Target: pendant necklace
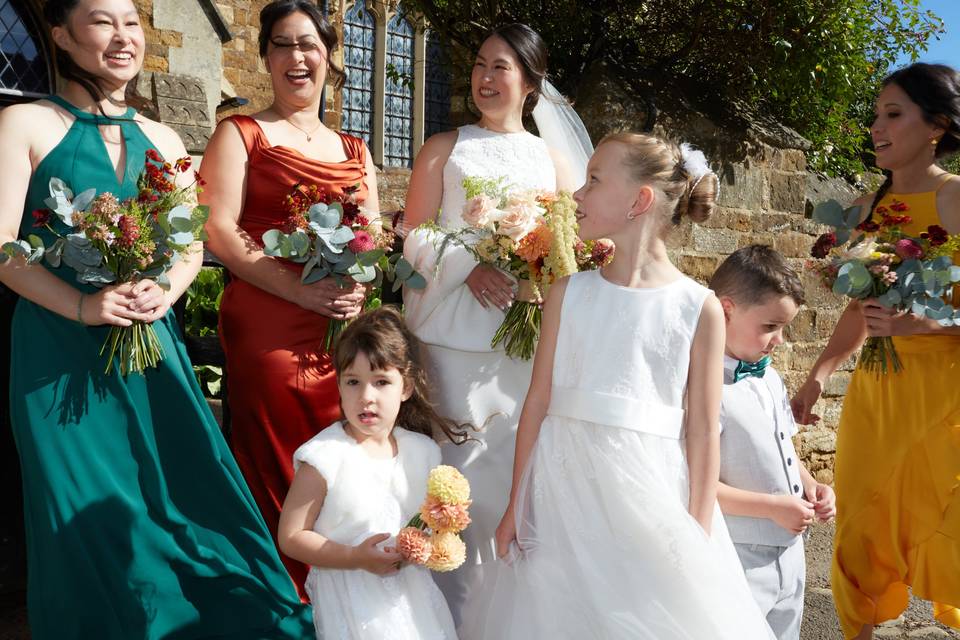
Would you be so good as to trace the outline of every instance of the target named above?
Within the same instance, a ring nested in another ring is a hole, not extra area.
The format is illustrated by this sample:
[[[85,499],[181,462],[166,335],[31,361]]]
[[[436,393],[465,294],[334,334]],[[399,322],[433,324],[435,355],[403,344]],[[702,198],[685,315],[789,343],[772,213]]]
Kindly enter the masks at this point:
[[[286,122],[303,133],[306,137],[306,142],[311,142],[313,134],[322,126],[322,121],[318,122],[318,123],[312,130],[308,131],[290,121],[288,118],[283,118]]]

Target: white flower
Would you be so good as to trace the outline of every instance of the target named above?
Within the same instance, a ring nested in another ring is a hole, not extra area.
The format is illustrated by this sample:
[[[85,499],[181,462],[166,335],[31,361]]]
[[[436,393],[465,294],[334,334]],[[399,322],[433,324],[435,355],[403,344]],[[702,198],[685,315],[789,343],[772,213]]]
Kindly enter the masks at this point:
[[[876,250],[877,244],[875,240],[870,239],[861,242],[855,246],[849,247],[841,252],[841,259],[850,259],[867,260]]]

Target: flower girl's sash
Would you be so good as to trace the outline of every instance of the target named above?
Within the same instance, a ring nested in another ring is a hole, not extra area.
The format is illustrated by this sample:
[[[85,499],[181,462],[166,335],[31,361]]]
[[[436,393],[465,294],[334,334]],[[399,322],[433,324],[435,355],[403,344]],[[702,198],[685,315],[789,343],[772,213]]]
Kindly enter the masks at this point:
[[[681,439],[684,420],[684,409],[653,402],[639,401],[628,397],[581,389],[554,387],[552,389],[548,414],[647,433],[663,437],[677,439]]]

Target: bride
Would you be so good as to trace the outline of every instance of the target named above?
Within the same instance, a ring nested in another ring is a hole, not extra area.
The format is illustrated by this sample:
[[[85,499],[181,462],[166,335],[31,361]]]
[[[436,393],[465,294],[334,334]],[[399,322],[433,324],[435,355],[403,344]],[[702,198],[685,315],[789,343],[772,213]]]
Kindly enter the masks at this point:
[[[531,375],[531,362],[512,359],[489,345],[516,293],[515,279],[492,266],[479,264],[465,248],[450,247],[444,252],[441,269],[437,270],[437,254],[430,231],[419,229],[408,233],[403,254],[429,280],[427,289],[403,291],[407,326],[424,342],[435,388],[433,399],[442,415],[480,428],[474,439],[462,445],[444,444],[443,461],[460,469],[471,483],[473,502],[471,509],[472,525],[463,533],[468,551],[467,562],[456,572],[435,575],[458,625],[473,591],[482,580],[484,567],[497,560],[493,534],[506,505],[511,482],[515,433]],[[541,95],[553,88],[545,81],[547,51],[541,36],[524,24],[511,24],[492,31],[478,51],[471,77],[472,98],[482,115],[477,123],[430,137],[416,158],[406,202],[404,228],[410,230],[431,219],[447,230],[462,227],[461,213],[465,202],[464,177],[506,178],[506,183],[520,189],[573,190],[582,183],[586,161],[593,149],[578,118],[572,118],[582,131],[571,145],[570,136],[556,135],[557,145],[548,146],[544,140],[524,130],[522,117],[532,113],[543,136],[560,128],[553,109],[563,98]]]

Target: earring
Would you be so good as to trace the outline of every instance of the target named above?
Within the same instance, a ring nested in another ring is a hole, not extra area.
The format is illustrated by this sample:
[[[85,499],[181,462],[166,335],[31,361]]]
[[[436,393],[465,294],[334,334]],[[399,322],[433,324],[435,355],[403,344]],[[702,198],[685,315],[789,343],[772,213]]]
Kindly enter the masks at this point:
[[[930,140],[931,145],[935,147],[939,144],[939,140],[938,138],[934,138]]]
[[[635,219],[637,215],[632,212],[630,212],[626,214],[626,218],[631,221]]]

